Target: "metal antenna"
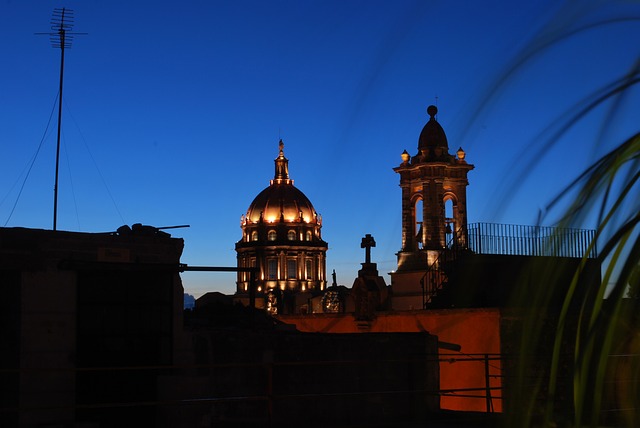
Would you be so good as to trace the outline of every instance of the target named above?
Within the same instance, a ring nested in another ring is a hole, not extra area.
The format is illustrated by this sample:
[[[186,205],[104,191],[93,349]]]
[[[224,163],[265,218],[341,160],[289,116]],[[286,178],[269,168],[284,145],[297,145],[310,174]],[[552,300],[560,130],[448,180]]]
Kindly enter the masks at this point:
[[[77,33],[71,32],[73,24],[73,10],[64,8],[54,8],[53,15],[51,21],[51,32],[47,33],[34,33],[38,35],[49,35],[52,47],[61,49],[60,79],[59,86],[59,99],[58,120],[57,139],[54,196],[53,231],[57,230],[57,212],[58,190],[59,164],[61,125],[62,110],[63,88],[64,62],[64,54],[66,48],[71,48],[71,44],[75,35],[85,35],[88,33]]]

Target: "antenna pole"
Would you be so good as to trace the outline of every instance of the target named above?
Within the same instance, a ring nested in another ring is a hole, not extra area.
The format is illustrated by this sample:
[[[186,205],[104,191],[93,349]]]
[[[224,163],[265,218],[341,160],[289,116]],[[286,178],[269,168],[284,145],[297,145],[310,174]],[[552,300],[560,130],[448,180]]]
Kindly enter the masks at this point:
[[[57,214],[58,192],[59,170],[59,158],[60,150],[61,128],[62,108],[63,90],[64,60],[65,46],[65,39],[66,31],[63,24],[65,17],[65,8],[63,8],[61,14],[60,25],[58,30],[61,53],[60,73],[59,90],[59,106],[58,113],[57,134],[56,157],[55,172],[54,195],[53,224],[53,230],[57,231]]]
[[[51,32],[47,33],[35,33],[41,35],[48,35],[53,47],[61,49],[60,77],[59,86],[59,99],[58,120],[55,173],[54,194],[53,225],[53,231],[57,230],[58,183],[59,179],[59,161],[61,134],[61,127],[63,96],[63,87],[64,65],[65,48],[70,48],[74,35],[84,35],[87,33],[76,33],[70,32],[73,25],[73,10],[64,8],[55,8],[53,12],[53,16],[51,20]]]

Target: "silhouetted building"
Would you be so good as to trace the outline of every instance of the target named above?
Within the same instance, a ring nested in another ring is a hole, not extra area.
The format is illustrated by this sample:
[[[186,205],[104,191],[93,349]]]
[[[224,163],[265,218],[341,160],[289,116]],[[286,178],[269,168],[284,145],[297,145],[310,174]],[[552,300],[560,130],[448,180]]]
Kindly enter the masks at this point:
[[[438,388],[439,378],[437,355],[438,338],[429,334],[345,335],[303,334],[262,310],[232,303],[232,297],[212,292],[199,298],[194,309],[183,312],[184,293],[178,272],[189,268],[179,262],[184,243],[153,227],[136,225],[111,233],[97,234],[0,227],[0,333],[3,339],[0,366],[0,426],[172,427],[215,426],[334,426],[345,423],[356,424],[393,423],[400,414],[406,422],[425,423],[430,413],[439,410]]]
[[[226,427],[289,427],[394,426],[400,421],[405,424],[426,424],[440,408],[437,391],[439,382],[437,337],[423,333],[341,334],[303,333],[288,328],[264,311],[242,305],[227,305],[217,302],[195,309],[189,317],[195,317],[186,327],[190,330],[194,345],[195,368],[162,380],[162,402],[176,403],[189,396],[182,406],[165,406],[161,408],[163,427],[221,426]]]
[[[182,332],[183,290],[179,274],[179,264],[184,242],[152,227],[136,225],[132,229],[125,225],[113,233],[83,233],[17,228],[0,228],[0,331],[2,338],[0,385],[0,426],[72,426],[74,422],[88,426],[154,426],[155,410],[152,406],[130,404],[156,401],[158,372],[148,368],[173,364],[177,345],[176,339]]]
[[[294,186],[294,181],[288,177],[288,160],[284,155],[284,145],[281,139],[279,145],[279,154],[275,161],[275,174],[268,187],[257,195],[241,219],[242,239],[236,243],[237,263],[238,268],[257,267],[255,283],[256,306],[265,308],[271,313],[311,312],[307,301],[314,296],[322,293],[326,286],[326,253],[328,246],[321,236],[322,219],[304,193]],[[251,291],[250,272],[238,272],[236,299],[248,305]]]

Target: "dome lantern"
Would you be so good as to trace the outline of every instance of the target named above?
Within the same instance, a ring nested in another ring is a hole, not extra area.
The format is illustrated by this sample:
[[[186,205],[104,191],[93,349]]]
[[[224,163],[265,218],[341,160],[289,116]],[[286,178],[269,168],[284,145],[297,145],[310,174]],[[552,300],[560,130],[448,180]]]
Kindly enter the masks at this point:
[[[275,164],[275,173],[273,182],[275,182],[279,184],[282,183],[291,181],[292,185],[294,183],[289,179],[288,168],[288,159],[284,155],[284,144],[281,138],[279,144],[279,153],[278,157],[274,160]]]
[[[249,223],[258,223],[261,219],[268,223],[282,222],[286,223],[293,222],[312,223],[317,216],[315,209],[305,194],[294,186],[294,180],[289,178],[288,165],[288,160],[284,155],[284,142],[279,140],[279,154],[275,161],[275,174],[268,187],[258,194],[248,208],[246,218]]]

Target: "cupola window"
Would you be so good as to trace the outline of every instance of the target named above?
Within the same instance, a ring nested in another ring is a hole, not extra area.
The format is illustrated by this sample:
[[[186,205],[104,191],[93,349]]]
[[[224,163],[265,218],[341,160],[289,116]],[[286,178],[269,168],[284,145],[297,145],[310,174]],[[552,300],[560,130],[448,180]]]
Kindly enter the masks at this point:
[[[306,231],[305,238],[306,241],[311,241],[312,239],[312,232],[310,231]]]
[[[277,259],[268,259],[267,263],[268,273],[268,279],[271,280],[276,280],[277,278]]]
[[[288,233],[287,238],[288,236],[288,240],[293,241],[296,239],[296,232],[293,230],[289,230]]]
[[[306,278],[310,280],[314,279],[313,270],[313,259],[306,259],[305,263],[306,265]]]
[[[271,241],[275,241],[277,236],[276,231],[274,230],[269,230],[268,235],[268,240]]]
[[[287,279],[296,279],[297,275],[297,264],[295,259],[288,259],[287,262]]]
[[[251,241],[257,241],[258,239],[258,232],[256,231],[252,231],[251,234]]]

